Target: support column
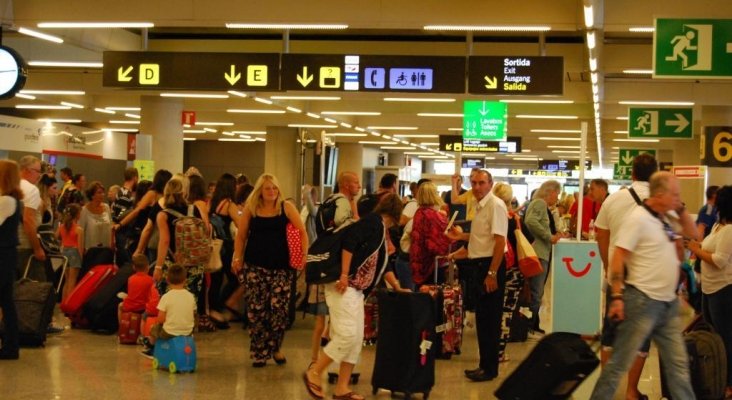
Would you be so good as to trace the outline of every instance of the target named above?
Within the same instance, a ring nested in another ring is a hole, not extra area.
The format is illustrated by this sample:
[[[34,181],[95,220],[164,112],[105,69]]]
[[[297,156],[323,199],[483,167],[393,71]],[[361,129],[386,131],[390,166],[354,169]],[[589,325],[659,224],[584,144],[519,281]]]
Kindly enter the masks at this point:
[[[152,159],[155,163],[155,169],[166,169],[173,173],[183,172],[183,127],[181,123],[181,114],[183,107],[183,99],[165,98],[157,96],[141,96],[141,116],[140,133],[150,135],[152,139]]]
[[[275,127],[269,126],[266,128],[267,134],[267,139],[265,143],[264,172],[273,175],[279,180],[281,193],[284,198],[292,197],[299,204],[300,189],[299,188],[300,166],[299,143],[297,143],[298,137],[298,133],[297,129],[284,127]]]
[[[362,180],[363,170],[363,147],[361,144],[353,143],[338,143],[337,147],[339,149],[337,174],[339,174],[344,171],[349,171],[354,172]]]

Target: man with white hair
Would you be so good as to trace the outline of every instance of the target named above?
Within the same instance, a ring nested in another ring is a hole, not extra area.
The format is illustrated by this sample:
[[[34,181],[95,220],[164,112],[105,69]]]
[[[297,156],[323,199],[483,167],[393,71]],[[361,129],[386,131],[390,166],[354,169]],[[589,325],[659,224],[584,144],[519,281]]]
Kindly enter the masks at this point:
[[[19,227],[18,266],[18,277],[19,279],[22,275],[29,257],[32,255],[34,258],[31,268],[35,268],[37,264],[45,266],[46,256],[42,248],[36,232],[38,226],[41,222],[41,200],[39,191],[36,185],[42,175],[41,164],[40,160],[34,156],[29,155],[22,157],[19,161],[20,176],[21,178],[20,184],[23,195],[23,202],[24,208],[22,214],[22,223]],[[53,277],[52,272],[50,276],[47,270],[45,280],[52,281]]]

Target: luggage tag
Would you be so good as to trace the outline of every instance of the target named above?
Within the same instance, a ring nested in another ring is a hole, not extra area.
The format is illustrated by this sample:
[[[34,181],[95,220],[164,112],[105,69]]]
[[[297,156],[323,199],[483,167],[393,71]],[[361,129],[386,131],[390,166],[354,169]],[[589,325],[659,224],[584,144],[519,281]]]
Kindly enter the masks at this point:
[[[428,340],[427,341],[428,333],[426,330],[422,332],[422,340],[420,344],[420,363],[422,366],[426,365],[427,361],[427,351],[431,348],[432,344],[432,342]]]

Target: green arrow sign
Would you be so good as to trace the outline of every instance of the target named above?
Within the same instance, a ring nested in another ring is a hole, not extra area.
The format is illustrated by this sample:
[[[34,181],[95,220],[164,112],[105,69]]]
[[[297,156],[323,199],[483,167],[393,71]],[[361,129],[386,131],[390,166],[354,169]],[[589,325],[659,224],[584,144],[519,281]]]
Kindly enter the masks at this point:
[[[463,124],[463,139],[503,140],[506,138],[507,124],[507,108],[506,103],[483,101],[464,101]]]
[[[629,108],[628,129],[628,137],[644,138],[648,137],[657,138],[680,138],[691,139],[693,136],[692,126],[693,114],[692,108]]]
[[[618,163],[614,165],[614,179],[619,180],[631,180],[632,165],[633,159],[638,155],[646,153],[656,157],[656,150],[636,149],[620,149],[619,152]]]
[[[653,68],[654,72],[653,78],[707,78],[732,79],[732,20],[710,19],[655,19]]]

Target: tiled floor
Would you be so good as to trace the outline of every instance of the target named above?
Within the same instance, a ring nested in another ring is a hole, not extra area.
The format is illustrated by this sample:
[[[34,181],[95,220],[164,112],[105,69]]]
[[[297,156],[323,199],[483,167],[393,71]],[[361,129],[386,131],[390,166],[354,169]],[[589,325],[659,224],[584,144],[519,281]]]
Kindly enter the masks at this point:
[[[284,350],[289,362],[284,367],[271,364],[261,369],[252,369],[248,354],[248,334],[237,325],[226,331],[198,334],[196,338],[198,353],[198,370],[192,374],[171,374],[151,369],[151,361],[139,355],[139,346],[118,345],[115,335],[109,336],[95,334],[85,331],[67,330],[62,334],[50,337],[45,348],[22,349],[20,361],[0,361],[0,399],[200,399],[309,399],[299,376],[309,364],[309,341],[312,319],[298,319],[294,328],[287,333]],[[536,342],[509,344],[510,361],[502,364],[499,377],[493,381],[484,383],[473,383],[464,378],[463,370],[477,366],[477,348],[474,329],[465,328],[463,353],[448,360],[437,360],[436,383],[430,396],[434,399],[492,399],[494,390],[528,354]],[[383,391],[372,397],[370,384],[375,348],[365,347],[357,370],[362,373],[361,381],[353,388],[369,398],[384,399],[391,397],[389,392]],[[657,358],[653,352],[645,369],[641,389],[653,399],[660,399]],[[575,392],[574,399],[587,399],[597,376],[597,371]],[[543,318],[549,318],[548,312],[543,312]],[[616,394],[616,399],[625,398],[620,394]],[[58,321],[66,321],[58,316]]]

